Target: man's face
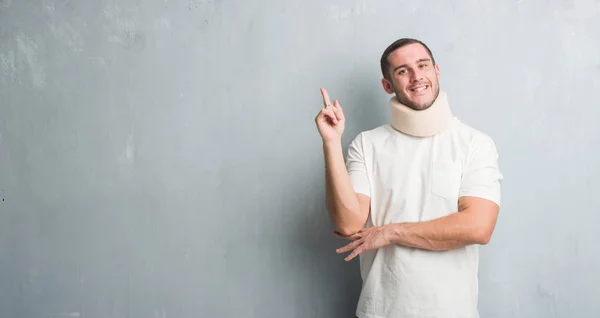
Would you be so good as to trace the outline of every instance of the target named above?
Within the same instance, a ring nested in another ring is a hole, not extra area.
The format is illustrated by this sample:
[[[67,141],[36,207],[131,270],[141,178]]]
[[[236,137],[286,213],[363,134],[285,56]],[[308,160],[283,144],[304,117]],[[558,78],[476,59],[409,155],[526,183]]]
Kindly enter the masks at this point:
[[[389,69],[391,81],[385,79],[381,80],[385,90],[390,94],[395,93],[399,101],[410,108],[417,110],[424,110],[430,107],[436,99],[439,93],[439,67],[433,64],[432,60],[427,51],[422,45],[417,43],[407,45],[395,50],[387,57],[390,65]]]

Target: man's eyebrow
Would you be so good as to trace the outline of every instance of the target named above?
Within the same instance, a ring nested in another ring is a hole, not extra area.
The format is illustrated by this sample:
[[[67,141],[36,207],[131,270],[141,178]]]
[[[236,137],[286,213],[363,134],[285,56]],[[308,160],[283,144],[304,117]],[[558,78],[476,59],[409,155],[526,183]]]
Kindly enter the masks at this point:
[[[432,60],[429,58],[422,58],[418,60],[417,59],[416,63],[426,62],[430,62]],[[407,67],[409,65],[405,64],[401,64],[403,65],[400,65],[394,68],[394,72],[401,68]]]

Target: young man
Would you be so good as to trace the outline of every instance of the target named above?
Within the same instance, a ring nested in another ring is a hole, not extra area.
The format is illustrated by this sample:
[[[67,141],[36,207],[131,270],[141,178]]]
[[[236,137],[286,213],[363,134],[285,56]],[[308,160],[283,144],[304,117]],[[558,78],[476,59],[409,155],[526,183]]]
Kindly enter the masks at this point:
[[[453,116],[446,93],[439,89],[440,69],[428,47],[416,39],[400,39],[389,46],[381,56],[382,84],[385,91],[393,95],[389,102],[391,123],[360,133],[350,144],[346,161],[344,160],[341,139],[344,130],[345,118],[340,104],[336,99],[332,104],[326,90],[321,88],[324,105],[315,120],[322,139],[326,169],[326,186],[327,208],[335,226],[335,235],[350,240],[349,244],[337,250],[338,254],[349,252],[346,262],[359,255],[363,285],[356,313],[360,318],[478,318],[478,246],[487,244],[493,232],[499,211],[502,175],[498,165],[498,153],[494,142],[489,136],[469,126]]]

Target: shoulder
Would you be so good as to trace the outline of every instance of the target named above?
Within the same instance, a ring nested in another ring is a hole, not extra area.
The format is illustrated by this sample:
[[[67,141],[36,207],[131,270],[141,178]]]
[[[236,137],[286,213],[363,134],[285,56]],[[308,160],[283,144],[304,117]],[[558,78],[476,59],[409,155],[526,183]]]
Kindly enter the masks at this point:
[[[488,134],[479,129],[472,126],[464,122],[457,118],[455,118],[452,128],[453,132],[457,135],[457,137],[463,140],[465,145],[472,149],[475,148],[496,148],[495,142],[492,137]]]
[[[372,143],[383,138],[385,138],[391,134],[392,130],[391,126],[389,124],[385,124],[379,126],[372,129],[366,130],[359,133],[355,136],[351,142],[351,144],[367,144]]]

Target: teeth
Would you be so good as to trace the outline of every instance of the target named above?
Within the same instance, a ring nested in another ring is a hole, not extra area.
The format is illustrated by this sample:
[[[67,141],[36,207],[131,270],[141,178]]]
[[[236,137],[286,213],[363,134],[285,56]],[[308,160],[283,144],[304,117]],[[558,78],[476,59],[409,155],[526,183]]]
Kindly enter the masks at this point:
[[[412,91],[421,91],[427,88],[427,86],[423,86],[418,88],[412,89]]]

